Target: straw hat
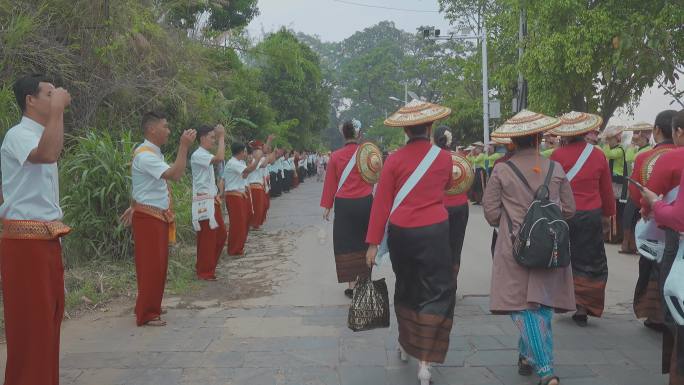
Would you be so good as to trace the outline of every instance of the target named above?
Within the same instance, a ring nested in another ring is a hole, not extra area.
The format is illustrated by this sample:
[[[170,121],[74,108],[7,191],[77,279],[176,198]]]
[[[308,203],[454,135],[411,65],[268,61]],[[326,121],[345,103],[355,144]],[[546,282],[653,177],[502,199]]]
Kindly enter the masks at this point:
[[[599,139],[611,138],[616,136],[621,135],[625,128],[624,126],[613,125],[606,127],[599,135]]]
[[[366,183],[375,184],[379,179],[382,168],[383,167],[382,152],[378,146],[370,142],[362,143],[357,150],[356,165],[362,178]]]
[[[603,124],[603,119],[598,115],[581,112],[572,111],[561,116],[560,119],[560,126],[550,131],[552,134],[564,137],[569,137],[581,135],[597,130]]]
[[[455,152],[451,152],[452,164],[452,187],[445,193],[448,195],[457,195],[468,191],[471,187],[475,178],[475,174],[470,162],[464,157]]]
[[[653,129],[653,124],[648,123],[644,122],[639,122],[625,129],[625,131],[652,131]]]
[[[451,114],[451,109],[446,107],[414,99],[409,103],[390,116],[389,118],[384,121],[384,125],[391,127],[407,127],[420,125],[430,123],[448,116]]]
[[[490,135],[494,138],[509,138],[525,136],[541,133],[557,127],[561,123],[558,118],[549,117],[545,115],[527,110],[522,110],[499,127]]]
[[[485,146],[483,142],[479,141],[474,143],[473,142],[472,146],[477,147],[483,147]]]
[[[509,138],[500,138],[492,137],[492,142],[496,143],[494,144],[505,145],[512,144],[512,140]]]

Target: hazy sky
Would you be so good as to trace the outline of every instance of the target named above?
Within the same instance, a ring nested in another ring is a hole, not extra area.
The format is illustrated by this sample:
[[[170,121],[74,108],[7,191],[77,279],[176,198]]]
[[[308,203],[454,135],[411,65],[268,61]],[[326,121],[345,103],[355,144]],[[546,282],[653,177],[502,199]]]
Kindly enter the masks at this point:
[[[350,4],[355,3],[379,7],[396,8],[417,11],[438,11],[438,0],[271,0],[259,0],[260,16],[253,20],[249,26],[249,30],[253,37],[260,36],[262,32],[270,32],[283,26],[309,34],[318,35],[324,41],[340,41],[350,36],[355,32],[371,26],[383,20],[393,20],[398,28],[412,32],[421,25],[432,25],[447,31],[449,24],[442,15],[436,12],[415,12],[367,7]],[[616,114],[615,123],[630,123],[634,121],[645,121],[651,123],[655,120],[655,116],[659,111],[670,108],[681,109],[679,105],[669,105],[671,98],[658,89],[651,89],[644,94],[633,116],[622,113]],[[680,86],[684,88],[684,81],[680,81]]]

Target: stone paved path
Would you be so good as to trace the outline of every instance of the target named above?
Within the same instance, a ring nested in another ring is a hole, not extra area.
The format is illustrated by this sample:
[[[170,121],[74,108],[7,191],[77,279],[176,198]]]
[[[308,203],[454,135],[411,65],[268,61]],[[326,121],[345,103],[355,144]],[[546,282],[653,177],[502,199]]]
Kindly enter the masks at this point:
[[[347,301],[342,294],[343,286],[336,285],[330,235],[332,225],[321,220],[318,205],[321,184],[308,182],[293,193],[274,201],[269,225],[249,238],[250,251],[243,259],[222,261],[220,273],[228,279],[206,285],[200,294],[166,299],[168,326],[163,328],[135,328],[131,306],[116,311],[92,315],[64,325],[62,350],[62,384],[85,385],[229,385],[394,385],[417,385],[415,360],[403,365],[396,354],[396,323],[393,316],[391,329],[354,333],[346,328]],[[626,300],[631,297],[628,285],[634,282],[636,269],[623,271],[618,267],[609,281],[609,307],[604,319],[590,321],[590,327],[578,329],[566,314],[554,319],[556,365],[563,385],[665,385],[667,378],[659,374],[660,336],[634,320]],[[537,379],[517,376],[517,331],[508,317],[490,315],[488,311],[488,243],[481,243],[491,234],[475,207],[472,211],[459,288],[460,292],[447,362],[433,370],[434,385],[498,385],[537,384]],[[385,265],[376,276],[386,276],[392,287],[391,270]],[[632,260],[613,262],[610,266],[631,266]]]

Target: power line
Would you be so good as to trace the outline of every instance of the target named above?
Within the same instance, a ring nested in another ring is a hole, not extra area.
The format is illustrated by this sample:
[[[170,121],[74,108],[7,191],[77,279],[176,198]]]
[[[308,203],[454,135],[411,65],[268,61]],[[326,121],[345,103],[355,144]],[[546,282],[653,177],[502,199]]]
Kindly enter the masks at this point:
[[[436,10],[420,10],[414,9],[398,8],[386,6],[376,5],[361,3],[356,2],[347,0],[332,0],[332,1],[345,4],[358,6],[363,7],[390,10],[406,12],[421,13],[440,13]]]

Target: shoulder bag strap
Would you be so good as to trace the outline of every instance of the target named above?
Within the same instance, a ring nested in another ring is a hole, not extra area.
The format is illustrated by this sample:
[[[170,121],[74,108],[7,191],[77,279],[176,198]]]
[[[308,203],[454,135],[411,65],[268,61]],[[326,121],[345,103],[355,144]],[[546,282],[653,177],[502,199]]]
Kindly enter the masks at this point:
[[[581,170],[592,153],[594,149],[594,146],[588,143],[587,143],[583,151],[573,166],[568,172],[566,176],[569,181],[572,181]]]
[[[337,193],[340,190],[353,170],[353,169],[356,164],[356,160],[358,149],[357,147],[357,149],[354,153],[344,169],[338,184]]]
[[[509,160],[509,161],[505,162],[513,171],[516,175],[523,183],[528,190],[528,191],[534,195],[534,191],[529,184],[527,180],[523,174],[520,170],[513,162]]]

